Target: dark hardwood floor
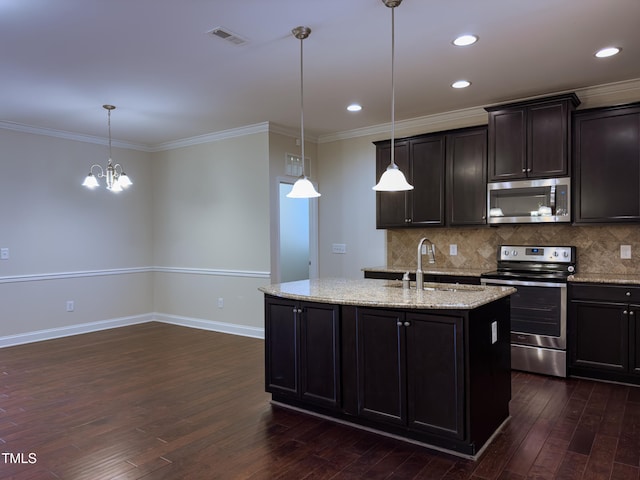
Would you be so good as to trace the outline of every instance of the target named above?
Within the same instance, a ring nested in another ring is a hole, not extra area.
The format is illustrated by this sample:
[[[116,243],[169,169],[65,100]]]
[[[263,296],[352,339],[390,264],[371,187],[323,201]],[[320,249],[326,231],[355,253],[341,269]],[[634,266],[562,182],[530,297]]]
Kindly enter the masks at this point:
[[[263,341],[157,323],[151,323],[14,347],[0,349],[0,479],[169,479],[458,479],[640,479],[640,388],[570,379],[566,380],[514,372],[510,421],[476,463],[269,405],[270,396],[263,391]]]

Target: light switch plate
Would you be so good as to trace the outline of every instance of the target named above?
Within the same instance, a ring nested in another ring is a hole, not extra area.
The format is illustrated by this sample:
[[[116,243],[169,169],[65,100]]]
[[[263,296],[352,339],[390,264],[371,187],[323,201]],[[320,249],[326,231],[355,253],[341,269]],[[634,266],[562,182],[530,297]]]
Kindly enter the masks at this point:
[[[450,256],[457,256],[458,253],[457,244],[450,244]]]
[[[8,260],[9,258],[9,248],[0,248],[0,260]]]
[[[337,254],[345,254],[346,252],[346,244],[341,244],[336,243],[332,244],[332,253]]]
[[[631,246],[629,245],[621,245],[620,248],[620,258],[623,259],[631,259]]]

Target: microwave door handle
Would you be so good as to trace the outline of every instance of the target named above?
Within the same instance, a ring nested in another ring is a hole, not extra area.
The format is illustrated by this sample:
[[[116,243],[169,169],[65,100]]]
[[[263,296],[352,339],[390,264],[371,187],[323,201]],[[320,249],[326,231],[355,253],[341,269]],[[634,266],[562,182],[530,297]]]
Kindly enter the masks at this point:
[[[550,203],[549,207],[551,207],[553,211],[555,211],[556,201],[556,194],[557,190],[555,185],[550,186],[550,200],[549,198]]]

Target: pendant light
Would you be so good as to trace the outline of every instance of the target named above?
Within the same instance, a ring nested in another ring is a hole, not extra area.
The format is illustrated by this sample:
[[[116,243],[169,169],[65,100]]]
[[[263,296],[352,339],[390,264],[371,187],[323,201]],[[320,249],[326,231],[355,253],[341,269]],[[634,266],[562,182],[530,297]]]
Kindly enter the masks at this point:
[[[131,181],[120,164],[113,164],[112,159],[111,123],[110,121],[111,113],[116,107],[112,105],[103,105],[103,108],[107,110],[108,114],[109,155],[108,163],[104,170],[100,165],[96,164],[92,165],[89,172],[82,185],[92,190],[100,185],[97,178],[105,178],[106,188],[114,193],[118,193],[132,185]],[[98,172],[94,175],[94,168],[98,168]]]
[[[372,189],[378,191],[403,191],[412,190],[414,187],[408,183],[404,175],[395,163],[394,158],[395,132],[395,80],[394,76],[395,38],[395,28],[394,9],[401,4],[401,0],[381,0],[387,7],[391,8],[392,14],[392,30],[391,69],[391,83],[392,87],[391,108],[391,138],[390,163],[386,170],[382,175],[378,183]]]
[[[292,30],[293,35],[300,40],[300,98],[301,148],[302,170],[302,174],[294,184],[292,190],[285,196],[291,198],[315,198],[322,195],[316,191],[313,185],[308,179],[305,174],[305,160],[304,137],[304,105],[303,100],[304,96],[303,83],[303,40],[307,38],[311,32],[310,27],[298,26]]]

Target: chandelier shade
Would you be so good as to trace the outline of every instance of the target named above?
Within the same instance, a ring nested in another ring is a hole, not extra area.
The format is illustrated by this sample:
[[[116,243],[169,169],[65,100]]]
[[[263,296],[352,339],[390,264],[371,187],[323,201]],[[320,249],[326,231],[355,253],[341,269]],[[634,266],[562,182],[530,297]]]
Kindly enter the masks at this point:
[[[98,178],[104,178],[106,189],[114,193],[118,193],[132,185],[132,181],[124,171],[122,165],[118,163],[113,164],[112,157],[111,119],[111,113],[116,107],[112,105],[103,105],[103,108],[107,110],[108,114],[109,156],[108,162],[105,168],[101,167],[98,163],[91,166],[89,174],[85,178],[81,185],[90,189],[94,189],[100,185]]]

